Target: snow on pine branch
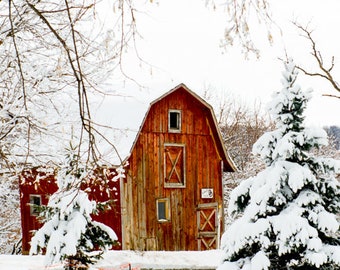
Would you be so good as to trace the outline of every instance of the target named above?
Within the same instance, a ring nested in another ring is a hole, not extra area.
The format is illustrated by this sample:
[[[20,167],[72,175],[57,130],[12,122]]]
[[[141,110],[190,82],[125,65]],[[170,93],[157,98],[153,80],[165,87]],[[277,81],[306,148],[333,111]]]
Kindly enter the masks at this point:
[[[303,91],[295,84],[297,72],[293,62],[288,62],[285,66],[282,90],[274,95],[270,110],[276,120],[276,129],[263,135],[254,145],[253,151],[261,157],[266,163],[266,168],[255,176],[242,181],[232,192],[228,210],[230,214],[240,217],[227,229],[222,238],[222,247],[224,253],[219,270],[229,269],[238,270],[254,269],[258,270],[277,269],[293,269],[301,267],[305,269],[340,269],[339,221],[337,217],[340,209],[340,185],[336,177],[339,173],[340,160],[316,156],[311,150],[327,144],[326,134],[323,130],[305,128],[303,121],[303,114],[310,97],[311,90]]]

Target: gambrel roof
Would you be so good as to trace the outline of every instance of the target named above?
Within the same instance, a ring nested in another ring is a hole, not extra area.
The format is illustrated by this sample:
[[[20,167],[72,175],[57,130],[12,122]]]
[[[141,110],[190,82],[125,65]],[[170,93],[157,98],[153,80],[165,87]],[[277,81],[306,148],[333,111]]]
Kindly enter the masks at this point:
[[[105,158],[115,165],[117,165],[128,159],[131,152],[134,147],[144,123],[152,106],[161,100],[167,97],[176,91],[185,91],[209,111],[209,121],[212,135],[214,139],[218,153],[224,163],[226,171],[235,171],[236,167],[229,156],[225,147],[221,136],[213,109],[208,103],[184,84],[180,84],[150,102],[146,99],[133,97],[114,97],[109,101],[107,100],[102,103],[103,107],[99,108],[106,110],[99,113],[103,116],[101,123],[106,126],[111,127],[106,130],[105,135],[110,139],[114,145],[114,149],[108,147],[104,154]]]

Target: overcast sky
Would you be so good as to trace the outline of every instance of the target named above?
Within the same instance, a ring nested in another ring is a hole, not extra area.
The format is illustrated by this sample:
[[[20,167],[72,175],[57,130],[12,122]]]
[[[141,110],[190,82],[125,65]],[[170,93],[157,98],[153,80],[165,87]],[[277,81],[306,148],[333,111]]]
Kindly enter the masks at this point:
[[[226,13],[206,8],[204,0],[159,0],[158,3],[148,4],[142,8],[144,12],[137,17],[137,26],[144,40],[137,42],[140,56],[152,66],[140,65],[133,56],[126,55],[124,65],[126,73],[134,78],[151,92],[168,90],[180,83],[184,83],[191,89],[201,95],[205,86],[209,86],[219,92],[224,92],[250,104],[256,101],[265,104],[269,101],[273,91],[281,89],[281,74],[283,66],[279,59],[285,56],[285,51],[299,64],[313,68],[314,63],[309,54],[309,45],[292,24],[291,20],[296,20],[303,25],[309,24],[314,31],[313,35],[326,59],[337,52],[336,63],[340,68],[340,54],[338,50],[340,46],[340,37],[336,33],[340,24],[340,1],[334,0],[278,0],[272,1],[273,18],[281,28],[283,35],[281,36],[279,29],[274,26],[273,30],[274,38],[274,45],[270,46],[265,40],[262,30],[254,24],[249,27],[257,28],[252,32],[261,52],[261,59],[251,58],[246,60],[235,43],[234,47],[225,51],[219,47],[226,24]],[[307,118],[308,124],[325,125],[340,125],[340,100],[320,96],[325,93],[337,94],[330,85],[319,79],[306,78],[301,74],[299,84],[302,88],[314,88],[314,97],[309,106]],[[137,86],[128,84],[132,88]]]

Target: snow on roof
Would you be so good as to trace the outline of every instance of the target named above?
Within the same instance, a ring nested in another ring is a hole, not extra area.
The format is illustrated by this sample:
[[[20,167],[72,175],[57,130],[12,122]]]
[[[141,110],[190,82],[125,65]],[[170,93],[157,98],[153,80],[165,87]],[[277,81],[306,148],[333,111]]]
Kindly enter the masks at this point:
[[[204,105],[210,109],[216,126],[217,125],[213,110],[210,104],[182,83],[171,89],[163,89],[163,91],[157,91],[151,92],[139,90],[126,90],[125,88],[123,93],[106,96],[101,100],[92,108],[94,112],[93,117],[95,123],[99,124],[100,131],[104,135],[106,139],[102,138],[99,142],[102,158],[107,164],[120,165],[128,158],[136,140],[139,132],[149,110],[152,105],[171,93],[182,87],[188,91]],[[228,155],[222,143],[224,155],[233,170],[237,170],[235,165]],[[217,130],[218,135],[222,141],[219,131]],[[110,140],[109,144],[106,140]]]
[[[137,135],[145,114],[149,106],[148,95],[145,94],[144,98],[134,95],[119,95],[107,96],[93,107],[93,118],[95,123],[98,124],[98,128],[106,139],[100,138],[99,142],[101,153],[105,160],[116,165],[120,164],[129,156],[132,145]],[[111,145],[105,140],[109,140],[112,145]]]
[[[102,157],[105,161],[111,164],[118,165],[128,158],[132,149],[134,143],[145,118],[150,107],[155,101],[181,86],[185,86],[182,83],[171,90],[167,89],[152,92],[133,89],[124,89],[124,92],[117,93],[112,95],[108,95],[104,98],[100,100],[92,107],[93,115],[92,117],[95,123],[98,124],[98,128],[105,137],[106,139],[101,138],[98,143],[101,151]],[[109,144],[106,140],[110,140]]]

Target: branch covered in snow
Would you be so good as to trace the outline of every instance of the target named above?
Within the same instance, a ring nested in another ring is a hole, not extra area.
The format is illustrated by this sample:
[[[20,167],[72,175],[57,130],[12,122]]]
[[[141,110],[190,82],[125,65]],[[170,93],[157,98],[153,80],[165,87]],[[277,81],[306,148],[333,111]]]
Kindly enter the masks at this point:
[[[336,269],[340,267],[340,259],[339,223],[337,216],[340,210],[340,184],[336,177],[339,173],[340,160],[314,156],[310,150],[328,144],[324,130],[306,129],[303,123],[303,113],[310,98],[310,91],[305,92],[295,85],[297,73],[293,62],[288,62],[285,67],[282,91],[275,94],[269,108],[276,122],[276,130],[264,134],[254,145],[254,150],[266,163],[267,167],[255,176],[242,181],[230,196],[229,213],[240,216],[225,232],[222,239],[222,248],[225,253],[219,270],[226,269],[244,270],[249,269],[315,269]]]

